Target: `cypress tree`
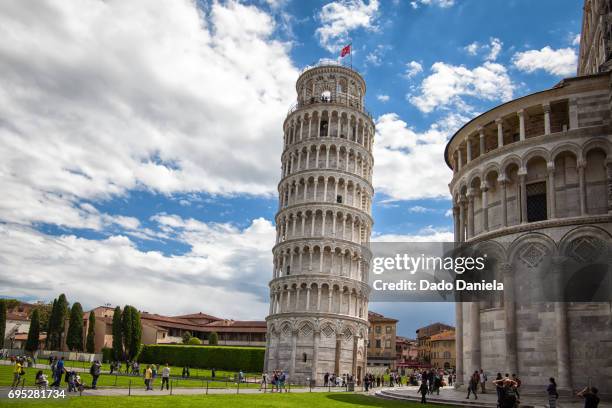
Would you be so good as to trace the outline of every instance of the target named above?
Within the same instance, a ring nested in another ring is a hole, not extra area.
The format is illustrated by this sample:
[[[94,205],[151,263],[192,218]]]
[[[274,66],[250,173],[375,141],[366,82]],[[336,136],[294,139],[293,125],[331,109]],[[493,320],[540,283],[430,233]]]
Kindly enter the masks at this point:
[[[142,332],[140,316],[140,312],[135,308],[132,307],[131,321],[132,323],[132,339],[130,343],[131,344],[130,353],[131,357],[134,358],[139,354],[141,342]]]
[[[128,359],[132,358],[131,352],[132,330],[132,307],[128,305],[123,307],[122,318],[122,327],[123,343],[124,349]]]
[[[51,349],[52,340],[51,339],[55,330],[54,322],[55,322],[57,311],[57,299],[54,299],[52,305],[51,311],[49,317],[47,327],[47,334],[45,342],[45,345],[47,349]]]
[[[94,353],[95,351],[95,327],[96,319],[93,310],[91,310],[89,315],[88,324],[88,329],[86,343],[86,351],[89,353]]]
[[[7,304],[6,304],[5,300],[0,299],[0,348],[3,348],[4,344],[4,341],[6,333],[7,308]]]
[[[25,349],[30,352],[33,353],[37,351],[39,347],[40,323],[40,314],[38,309],[34,309],[32,315],[31,314],[30,326],[25,346]]]
[[[113,343],[112,341],[113,355],[116,360],[123,360],[123,341],[122,318],[122,314],[121,309],[118,305],[114,311],[112,325]]]
[[[71,351],[83,351],[83,312],[81,304],[77,302],[73,304],[71,310],[69,323],[66,340],[66,344]]]

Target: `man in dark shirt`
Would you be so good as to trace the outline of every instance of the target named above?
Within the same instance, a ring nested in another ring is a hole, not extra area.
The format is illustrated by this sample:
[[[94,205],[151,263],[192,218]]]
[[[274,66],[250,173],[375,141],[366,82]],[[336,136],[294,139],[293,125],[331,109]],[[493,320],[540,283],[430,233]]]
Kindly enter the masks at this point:
[[[595,387],[586,387],[581,391],[577,395],[585,399],[585,408],[597,408],[600,400],[597,394],[599,390]]]

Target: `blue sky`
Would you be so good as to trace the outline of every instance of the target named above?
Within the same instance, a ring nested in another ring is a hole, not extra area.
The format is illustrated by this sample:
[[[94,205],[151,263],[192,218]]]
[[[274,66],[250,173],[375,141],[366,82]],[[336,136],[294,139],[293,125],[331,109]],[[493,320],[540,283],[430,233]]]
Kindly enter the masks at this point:
[[[281,128],[286,111],[295,98],[294,82],[302,68],[323,58],[336,59],[341,46],[353,42],[352,65],[364,75],[368,88],[365,103],[377,122],[374,180],[376,194],[373,209],[375,240],[451,240],[447,186],[451,174],[441,157],[446,140],[465,121],[506,100],[549,87],[575,72],[582,3],[578,1],[480,1],[476,0],[318,1],[274,0],[249,2],[209,1],[46,1],[34,11],[18,3],[0,5],[0,158],[0,187],[4,193],[0,208],[0,296],[48,300],[63,291],[86,306],[131,303],[144,310],[168,314],[200,311],[238,319],[261,319],[267,314],[267,282],[271,275],[271,248],[274,242],[274,215],[277,209],[276,184],[280,176]],[[371,309],[400,319],[400,334],[410,336],[418,326],[435,321],[453,322],[452,304],[395,304],[371,304]]]

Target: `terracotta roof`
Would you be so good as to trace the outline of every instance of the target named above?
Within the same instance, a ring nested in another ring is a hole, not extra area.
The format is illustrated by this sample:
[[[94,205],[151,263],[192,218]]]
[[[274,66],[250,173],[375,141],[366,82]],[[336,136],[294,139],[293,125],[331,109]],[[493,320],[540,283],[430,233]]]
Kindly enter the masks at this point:
[[[408,338],[401,336],[396,336],[396,343],[401,342],[409,343],[412,342],[416,342],[416,340]]]
[[[31,320],[28,317],[27,313],[19,312],[7,312],[7,320],[12,320],[27,321]]]
[[[371,322],[381,322],[396,323],[399,321],[396,319],[386,317],[381,314],[370,311],[368,313],[368,320]]]
[[[217,317],[200,312],[196,313],[183,315],[171,316],[175,318],[186,319],[192,320],[193,319],[204,319],[216,321],[218,320],[222,320],[223,319]]]
[[[449,330],[439,333],[435,334],[431,336],[430,340],[433,341],[450,340],[454,340],[455,338],[455,331],[453,330]]]
[[[148,321],[155,322],[151,325],[156,325],[162,327],[168,327],[189,330],[201,331],[200,328],[201,326],[184,319],[175,318],[142,312],[141,315],[141,321],[150,320]]]
[[[28,333],[18,333],[14,335],[14,340],[19,341],[26,341],[28,336]],[[46,335],[45,333],[41,333],[40,335],[39,333],[39,341],[42,340],[46,340]]]
[[[421,338],[430,336],[433,334],[439,333],[448,330],[454,330],[455,328],[449,325],[437,322],[421,328],[416,330],[417,338]]]

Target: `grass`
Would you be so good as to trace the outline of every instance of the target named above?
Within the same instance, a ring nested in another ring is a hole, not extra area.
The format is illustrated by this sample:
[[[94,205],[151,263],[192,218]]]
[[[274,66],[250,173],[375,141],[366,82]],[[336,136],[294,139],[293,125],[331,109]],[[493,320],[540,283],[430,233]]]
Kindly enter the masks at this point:
[[[127,388],[131,380],[132,387],[144,387],[144,381],[142,377],[132,376],[119,376],[103,374],[98,378],[98,387],[112,387]],[[206,383],[199,379],[184,379],[180,378],[174,380],[173,386],[183,388],[201,388],[206,386]],[[0,386],[10,386],[13,380],[13,366],[0,366]],[[237,387],[235,383],[231,381],[227,382],[223,381],[209,381],[209,388],[232,388]],[[34,368],[26,368],[26,386],[34,386],[36,373],[40,369]],[[92,381],[92,376],[88,373],[78,373],[86,385],[91,385]],[[240,388],[258,388],[260,384],[252,383],[241,383]],[[52,376],[49,369],[42,370],[47,376],[48,380],[52,383]],[[161,386],[161,378],[159,374],[154,383],[154,386]],[[62,387],[66,386],[62,378]]]
[[[230,407],[247,406],[251,408],[260,408],[269,407],[288,408],[305,407],[314,408],[319,407],[342,408],[377,407],[388,408],[431,408],[435,406],[429,404],[423,405],[411,402],[390,401],[364,395],[348,393],[295,393],[291,394],[254,394],[232,395],[186,396],[143,396],[121,397],[72,397],[65,400],[31,400],[27,401],[19,400],[6,400],[6,406],[15,407],[26,407],[34,406],[49,407],[53,406],[75,408],[85,407],[90,408],[131,408],[135,407],[160,408],[170,406],[174,408],[191,407]],[[436,408],[445,407],[436,404]]]

